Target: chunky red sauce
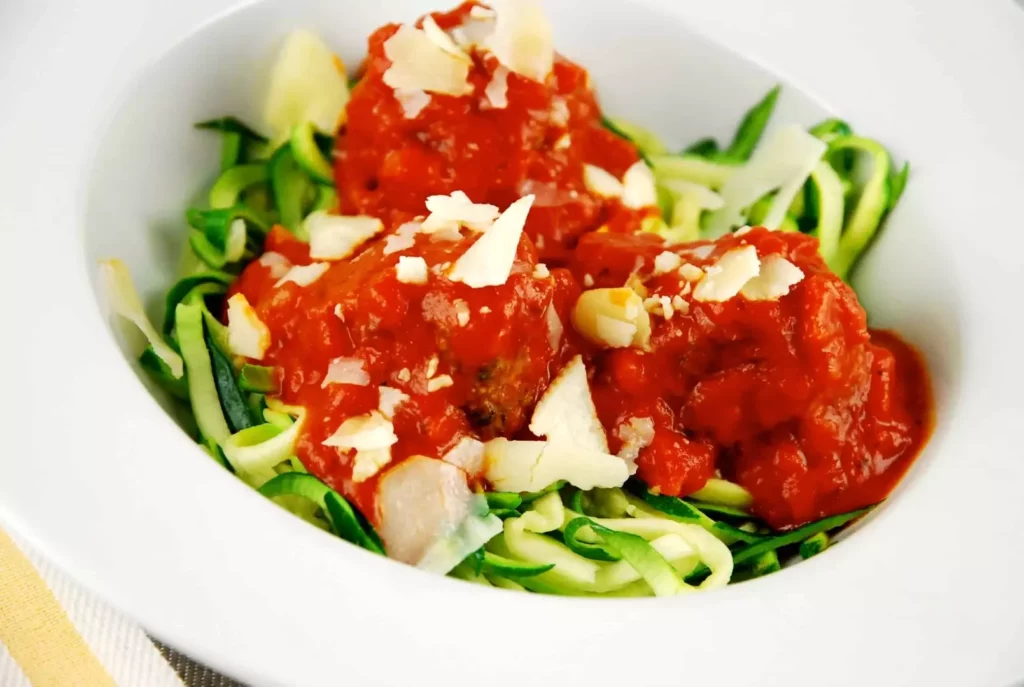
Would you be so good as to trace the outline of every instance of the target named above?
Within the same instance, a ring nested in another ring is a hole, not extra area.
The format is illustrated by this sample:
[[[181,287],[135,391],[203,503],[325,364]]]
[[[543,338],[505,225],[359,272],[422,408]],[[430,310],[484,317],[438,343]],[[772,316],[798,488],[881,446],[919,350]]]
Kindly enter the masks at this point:
[[[377,409],[379,384],[403,390],[411,398],[397,410],[392,465],[413,454],[440,457],[465,436],[522,438],[534,404],[566,360],[581,352],[591,374],[592,393],[613,452],[620,448],[619,427],[632,418],[651,418],[656,429],[653,442],[638,454],[639,477],[662,493],[684,495],[697,490],[717,471],[753,492],[756,512],[779,528],[880,501],[897,482],[928,435],[931,409],[928,379],[918,355],[892,333],[868,331],[865,315],[852,290],[825,268],[812,237],[756,230],[706,246],[673,246],[690,263],[703,267],[742,242],[755,245],[760,255],[783,254],[806,274],[789,296],[774,302],[694,302],[668,319],[654,316],[650,350],[599,350],[581,341],[568,316],[584,285],[621,286],[636,273],[651,295],[677,294],[684,286],[680,275],[652,275],[654,257],[666,249],[660,237],[636,233],[643,217],[658,210],[633,211],[587,193],[582,180],[582,164],[593,163],[619,176],[639,158],[630,144],[604,130],[586,71],[562,57],[556,58],[554,73],[544,85],[510,73],[507,109],[489,108],[483,92],[496,66],[494,58],[474,54],[474,95],[461,98],[434,94],[420,115],[409,120],[382,77],[389,64],[382,45],[398,28],[389,24],[371,36],[365,73],[348,106],[348,125],[338,138],[336,174],[342,213],[380,216],[389,231],[424,213],[425,197],[462,190],[474,201],[505,207],[526,193],[537,194],[510,278],[504,286],[475,289],[447,280],[444,270],[476,240],[472,233],[453,243],[418,234],[415,247],[388,256],[379,237],[352,259],[333,263],[323,277],[304,288],[291,283],[278,287],[272,266],[251,262],[233,289],[244,293],[272,332],[272,346],[263,362],[282,369],[282,400],[305,407],[310,416],[296,451],[305,465],[376,521],[374,497],[379,475],[358,484],[352,481],[352,456],[322,443],[344,420]],[[371,379],[367,386],[321,384],[332,359],[360,357]],[[309,263],[308,247],[277,226],[264,246],[298,264]],[[426,285],[399,283],[394,267],[400,255],[422,256],[431,269]],[[461,23],[471,4],[434,17],[443,29]],[[452,386],[428,392],[427,373],[452,376]],[[533,271],[541,259],[551,266],[549,277]],[[549,324],[557,312],[561,335]],[[556,144],[567,134],[572,144]]]

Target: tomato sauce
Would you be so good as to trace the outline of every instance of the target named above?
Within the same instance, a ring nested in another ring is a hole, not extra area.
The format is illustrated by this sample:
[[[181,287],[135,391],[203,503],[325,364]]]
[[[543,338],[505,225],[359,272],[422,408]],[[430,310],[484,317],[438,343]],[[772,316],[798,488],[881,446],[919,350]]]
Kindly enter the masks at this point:
[[[928,379],[918,355],[892,333],[868,331],[865,314],[852,290],[826,268],[811,237],[758,230],[709,242],[670,247],[689,263],[704,268],[732,247],[754,244],[760,256],[783,254],[806,275],[781,301],[689,302],[669,318],[655,315],[649,349],[600,350],[582,340],[570,323],[570,312],[584,286],[620,286],[640,279],[649,295],[675,295],[688,288],[679,273],[653,274],[654,258],[667,249],[660,237],[636,231],[658,209],[631,210],[586,191],[582,165],[595,164],[620,177],[639,157],[631,144],[604,129],[586,70],[559,56],[546,84],[509,74],[506,108],[491,108],[484,93],[498,63],[476,51],[470,77],[475,93],[462,98],[433,94],[423,111],[409,119],[382,77],[389,64],[382,45],[398,28],[389,24],[371,35],[364,73],[348,104],[347,124],[337,139],[335,170],[341,213],[379,216],[389,232],[424,214],[425,197],[462,190],[475,202],[505,207],[528,192],[537,195],[507,283],[477,290],[447,279],[447,268],[475,242],[472,230],[457,241],[417,234],[414,247],[388,254],[383,236],[369,242],[351,259],[332,263],[320,279],[306,286],[278,283],[282,266],[254,260],[231,289],[245,294],[271,332],[272,344],[262,363],[280,368],[283,401],[305,407],[308,416],[296,453],[309,470],[351,499],[371,521],[377,522],[374,497],[379,475],[354,483],[351,454],[322,444],[345,420],[377,409],[381,384],[403,391],[410,398],[396,410],[391,466],[416,453],[440,458],[463,438],[530,438],[525,428],[535,403],[562,366],[576,353],[584,354],[596,407],[614,453],[623,447],[620,428],[631,419],[650,419],[656,432],[637,457],[638,476],[652,488],[673,495],[691,494],[717,473],[752,491],[755,511],[774,527],[784,528],[882,500],[903,473],[927,437],[932,416]],[[263,247],[293,264],[310,263],[308,246],[276,226]],[[330,362],[341,357],[361,359],[370,384],[323,384]],[[399,282],[395,268],[400,255],[424,257],[430,272],[426,285]],[[432,15],[443,29],[465,22],[471,2],[450,13]],[[452,385],[430,390],[427,378],[449,374]]]

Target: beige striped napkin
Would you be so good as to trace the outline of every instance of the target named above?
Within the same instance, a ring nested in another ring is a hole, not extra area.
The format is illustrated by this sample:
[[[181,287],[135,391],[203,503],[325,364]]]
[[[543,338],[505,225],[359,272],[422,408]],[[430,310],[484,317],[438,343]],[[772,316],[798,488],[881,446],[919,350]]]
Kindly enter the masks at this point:
[[[65,575],[42,559],[20,540],[0,528],[0,687],[230,687],[239,684],[199,665],[165,646],[156,644],[136,625],[79,588]]]

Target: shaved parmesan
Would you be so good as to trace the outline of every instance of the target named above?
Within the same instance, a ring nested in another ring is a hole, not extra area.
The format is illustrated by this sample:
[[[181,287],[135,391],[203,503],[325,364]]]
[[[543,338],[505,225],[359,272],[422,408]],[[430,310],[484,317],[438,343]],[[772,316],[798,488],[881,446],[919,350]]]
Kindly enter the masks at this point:
[[[453,384],[452,376],[445,374],[432,378],[427,381],[427,392],[432,393],[445,388],[451,387]]]
[[[356,452],[353,464],[352,478],[353,482],[358,483],[365,481],[376,474],[385,466],[390,462],[392,457],[390,448],[379,448],[377,449],[361,450]]]
[[[615,348],[634,346],[642,348],[646,347],[650,338],[650,317],[644,307],[643,300],[634,290],[627,287],[621,287],[613,289],[603,288],[584,291],[580,296],[573,311],[573,325],[582,335],[593,342]]]
[[[317,36],[308,31],[296,30],[287,36],[271,72],[269,91],[264,112],[266,122],[277,140],[288,136],[295,125],[310,122],[322,132],[333,134],[345,121],[345,108],[349,98],[348,83],[343,64]]]
[[[759,274],[744,285],[741,292],[744,297],[750,300],[776,300],[789,294],[790,289],[804,278],[804,273],[794,264],[780,255],[773,254],[766,257],[761,261]]]
[[[508,70],[503,66],[499,65],[495,70],[490,81],[486,87],[484,92],[490,106],[495,109],[505,109],[508,105],[507,93],[508,87]]]
[[[485,443],[485,477],[494,489],[505,491],[538,491],[560,480],[565,480],[574,486],[586,490],[598,487],[609,488],[621,486],[629,478],[629,468],[623,459],[604,452],[587,450],[575,445],[560,442],[514,441],[498,438]]]
[[[453,304],[455,309],[456,317],[459,326],[464,327],[469,323],[471,314],[468,304],[463,299],[456,299]]]
[[[383,74],[383,82],[392,88],[407,91],[420,90],[457,96],[469,94],[473,89],[467,78],[471,64],[466,60],[457,57],[438,46],[425,32],[410,25],[402,25],[395,34],[384,43],[384,51],[387,58],[391,60],[391,65]]]
[[[552,302],[545,311],[545,316],[548,332],[548,341],[551,348],[554,352],[560,350],[560,344],[564,329],[561,320],[557,311]]]
[[[452,281],[464,283],[473,288],[502,285],[509,277],[528,214],[534,200],[534,196],[528,195],[511,204],[507,210],[499,216],[492,226],[455,263],[449,276]]]
[[[564,150],[568,149],[571,145],[571,136],[569,133],[565,133],[557,139],[553,145],[554,150]]]
[[[549,114],[549,120],[551,124],[557,127],[564,127],[569,123],[570,113],[567,102],[564,97],[558,96],[552,96]]]
[[[538,0],[494,0],[493,4],[497,17],[493,33],[486,39],[486,45],[505,67],[535,81],[543,83],[552,70],[554,58],[552,28]]]
[[[669,251],[664,251],[657,255],[654,262],[654,273],[657,275],[663,274],[679,269],[682,263],[682,258],[678,255]]]
[[[438,47],[445,52],[462,61],[471,62],[469,56],[456,45],[448,34],[438,26],[432,15],[427,14],[423,19],[423,25],[422,30],[431,41]]]
[[[437,372],[439,365],[439,360],[437,356],[433,355],[428,359],[425,370],[425,375],[428,379],[434,376]]]
[[[302,287],[307,286],[315,282],[326,272],[329,267],[328,263],[321,263],[317,262],[309,265],[291,267],[285,275],[275,283],[275,287],[280,287],[289,282],[292,282]]]
[[[431,96],[423,90],[419,89],[394,89],[394,96],[402,108],[405,119],[415,119],[430,102]]]
[[[459,468],[471,476],[478,476],[484,471],[485,445],[477,439],[470,437],[462,437],[457,444],[442,457],[443,461]]]
[[[613,198],[621,198],[624,192],[623,184],[613,175],[609,172],[595,165],[585,164],[583,167],[583,179],[586,189],[591,193],[600,197]]]
[[[636,474],[637,469],[636,461],[641,450],[653,442],[655,432],[654,421],[649,417],[633,417],[617,428],[616,435],[623,443],[617,455],[626,462],[630,475]]]
[[[411,236],[397,234],[392,234],[386,238],[382,254],[387,255],[406,250],[415,246],[415,238]]]
[[[657,205],[657,194],[653,172],[642,159],[633,164],[625,173],[622,184],[623,189],[622,202],[627,208],[640,209]]]
[[[140,298],[133,284],[127,266],[118,259],[100,261],[100,272],[106,287],[107,297],[112,310],[121,317],[131,322],[140,330],[155,353],[168,367],[175,378],[181,378],[184,373],[184,362],[180,355],[169,346],[153,326],[146,315]]]
[[[700,280],[704,275],[704,271],[700,268],[692,264],[686,263],[679,268],[678,272],[681,277],[688,282],[695,282]]]
[[[824,154],[827,145],[798,126],[792,125],[774,132],[756,149],[748,162],[730,175],[720,191],[724,202],[723,207],[711,216],[707,234],[713,238],[720,237],[733,228],[747,223],[743,211],[768,193],[779,190],[763,224],[770,229],[777,229],[795,196]]]
[[[758,276],[760,268],[760,262],[754,247],[750,245],[728,251],[714,264],[705,270],[706,275],[698,284],[694,290],[694,299],[698,301],[713,302],[723,302],[737,295],[750,280]]]
[[[378,386],[379,398],[379,412],[386,418],[393,419],[398,406],[409,400],[409,396],[400,390],[386,386]]]
[[[396,443],[398,439],[394,432],[393,424],[378,411],[371,411],[370,413],[350,418],[342,423],[336,432],[323,442],[323,445],[346,449],[353,449],[361,451],[386,448]]]
[[[269,251],[262,254],[257,262],[268,269],[272,278],[277,279],[281,278],[288,270],[292,265],[289,259],[281,254],[273,251]]]
[[[396,268],[396,272],[397,280],[403,283],[421,285],[426,283],[428,278],[428,270],[425,260],[421,257],[400,256]]]
[[[259,360],[263,358],[271,342],[271,335],[269,329],[259,318],[256,313],[243,294],[237,293],[227,300],[228,332],[229,346],[233,354]]]
[[[470,16],[477,19],[489,19],[496,16],[495,10],[479,5],[474,5],[470,11]]]
[[[548,441],[564,441],[589,451],[608,452],[608,445],[604,430],[597,416],[597,412],[591,397],[586,370],[581,356],[577,355],[563,368],[544,393],[534,409],[529,428],[534,435],[547,437]]]
[[[464,225],[478,232],[486,231],[500,215],[498,208],[494,205],[473,203],[463,191],[455,191],[450,196],[438,195],[427,197],[426,206],[431,213],[422,224],[422,232],[429,233],[452,226]]]
[[[434,231],[429,234],[431,243],[444,242],[455,242],[460,241],[463,237],[459,227],[453,224],[441,228]]]
[[[325,388],[332,384],[343,384],[359,386],[365,386],[369,384],[370,378],[365,368],[365,364],[362,359],[349,357],[340,357],[331,361],[320,388]]]
[[[675,310],[685,314],[689,312],[689,303],[682,298],[682,296],[677,294],[673,296],[671,302],[672,306]]]
[[[550,277],[550,272],[547,267],[544,263],[539,263],[535,265],[532,276],[537,279],[546,279]]]
[[[325,211],[317,211],[310,214],[304,221],[304,225],[309,235],[310,257],[316,260],[339,260],[351,256],[360,246],[384,230],[383,222],[378,218],[367,216],[344,216],[329,214]]]

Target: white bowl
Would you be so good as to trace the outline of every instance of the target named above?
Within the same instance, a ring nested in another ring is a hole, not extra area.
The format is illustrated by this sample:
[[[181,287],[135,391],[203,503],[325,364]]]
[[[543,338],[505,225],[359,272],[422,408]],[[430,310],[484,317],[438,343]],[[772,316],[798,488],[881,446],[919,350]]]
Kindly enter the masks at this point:
[[[56,562],[160,638],[213,666],[253,683],[390,685],[412,682],[521,684],[539,677],[561,684],[693,683],[738,684],[1006,684],[1024,676],[1024,594],[1014,578],[1024,563],[1019,526],[1024,524],[1024,457],[1014,431],[1023,419],[1018,292],[1024,256],[1017,209],[1022,188],[1024,15],[1011,5],[955,8],[928,2],[732,0],[678,7],[672,2],[550,1],[558,48],[591,69],[606,110],[653,127],[675,146],[707,134],[726,136],[743,110],[777,80],[787,83],[774,123],[810,123],[834,111],[914,164],[908,192],[859,272],[857,286],[876,326],[894,327],[923,350],[933,374],[938,412],[936,435],[893,498],[844,544],[780,574],[706,594],[671,600],[585,600],[509,594],[430,576],[358,550],[285,514],[219,468],[162,412],[130,356],[120,355],[98,305],[95,260],[114,255],[126,260],[155,314],[173,274],[184,236],[183,209],[215,174],[217,142],[190,127],[194,121],[230,112],[256,122],[267,63],[285,31],[301,25],[318,31],[354,66],[372,29],[389,20],[411,20],[434,5],[416,0],[375,3],[268,0],[219,15],[231,2],[190,0],[166,6],[108,0],[81,11],[44,3],[14,8],[0,31],[0,63],[16,66],[2,84],[11,99],[0,112],[6,163],[0,171],[0,218],[8,245],[3,359],[8,367],[0,472],[0,517]],[[776,68],[774,74],[739,56],[740,51]]]

